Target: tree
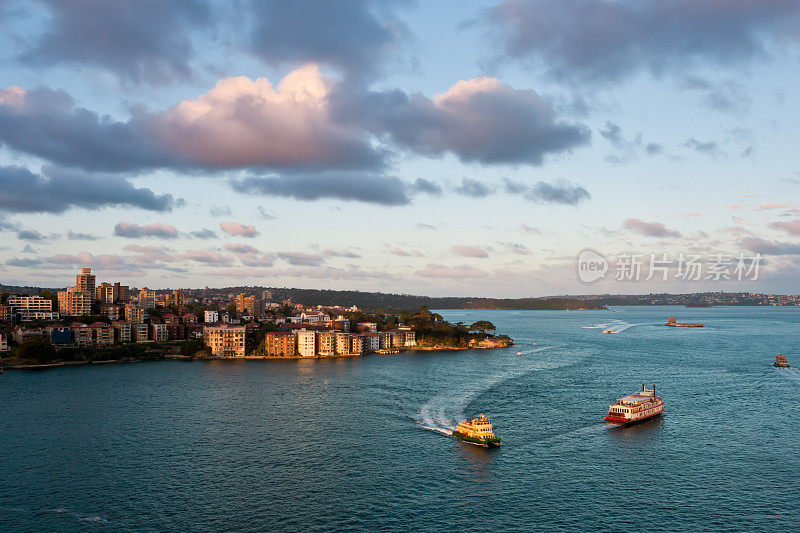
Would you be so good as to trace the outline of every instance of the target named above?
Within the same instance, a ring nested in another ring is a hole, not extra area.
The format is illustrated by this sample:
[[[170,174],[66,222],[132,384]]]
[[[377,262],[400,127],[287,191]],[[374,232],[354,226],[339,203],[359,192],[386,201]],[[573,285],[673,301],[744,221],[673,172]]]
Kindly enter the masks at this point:
[[[52,291],[48,289],[44,289],[39,292],[39,296],[43,298],[51,300],[52,304],[52,309],[57,309],[57,298],[56,294]]]
[[[32,359],[39,363],[43,363],[51,361],[56,358],[56,352],[49,340],[41,336],[33,336],[25,339],[21,342],[17,350],[18,357],[22,359]]]
[[[493,331],[497,328],[489,321],[484,320],[480,320],[470,325],[469,328],[470,331],[477,331],[484,335],[488,331]]]
[[[9,296],[10,296],[8,292],[0,292],[0,305],[4,305],[7,303]]]

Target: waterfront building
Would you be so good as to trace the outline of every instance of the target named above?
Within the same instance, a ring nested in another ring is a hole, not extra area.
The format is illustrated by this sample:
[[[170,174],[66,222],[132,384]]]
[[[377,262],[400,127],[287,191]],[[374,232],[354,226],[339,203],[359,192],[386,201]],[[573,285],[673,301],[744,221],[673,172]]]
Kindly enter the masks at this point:
[[[222,357],[243,357],[245,354],[245,326],[240,326],[221,325],[219,326],[206,326],[203,333],[204,339],[204,343],[211,348],[212,355]]]
[[[92,329],[89,328],[86,324],[80,323],[73,323],[70,327],[72,333],[74,345],[80,346],[91,346],[94,342]]]
[[[131,324],[126,322],[113,322],[112,326],[115,331],[115,336],[118,341],[122,343],[126,343],[131,342],[132,338],[132,333]]]
[[[91,272],[91,268],[83,267],[81,274],[76,274],[76,283],[75,287],[76,291],[79,291],[88,293],[90,300],[94,300],[95,295],[96,277]],[[80,316],[79,314],[74,316]]]
[[[343,332],[336,332],[335,335],[336,339],[335,344],[335,351],[336,355],[345,355],[350,353],[351,344],[350,343],[350,337],[349,333]]]
[[[376,333],[368,332],[361,335],[364,341],[364,353],[372,353],[377,352],[380,348],[380,336]]]
[[[314,331],[304,329],[294,332],[297,339],[297,351],[300,356],[312,357],[316,355],[316,335]]]
[[[132,323],[143,323],[145,314],[143,308],[136,304],[125,304],[125,321]]]
[[[148,334],[149,329],[148,324],[142,323],[131,323],[131,333],[132,341],[138,343],[144,343],[150,341]]]
[[[150,323],[151,333],[151,339],[156,342],[166,342],[168,339],[168,335],[167,324]]]
[[[0,352],[5,352],[9,351],[7,336],[4,334],[0,333]]]
[[[65,291],[59,291],[57,296],[59,309],[64,316],[82,316],[91,314],[91,310],[92,296],[88,291],[79,289],[78,287],[67,287]]]
[[[114,345],[114,329],[111,325],[101,322],[97,322],[90,325],[89,328],[92,333],[92,340],[94,345],[100,347]]]
[[[264,340],[264,350],[267,355],[274,356],[290,357],[296,355],[296,340],[294,335],[290,332],[266,332]]]
[[[319,355],[328,356],[335,355],[336,339],[335,333],[331,332],[318,332],[317,337],[318,351]]]
[[[51,344],[58,345],[70,344],[72,341],[72,334],[71,330],[67,327],[60,327],[52,326],[45,329],[49,334]]]
[[[214,323],[219,322],[219,313],[216,311],[210,310],[206,310],[204,313],[204,322],[207,323]]]
[[[362,355],[364,352],[364,338],[360,335],[350,335],[350,354],[358,355]]]
[[[17,326],[12,333],[12,337],[14,341],[18,344],[22,343],[22,341],[29,337],[38,336],[47,337],[46,332],[41,328],[25,328],[21,326]]]
[[[379,333],[380,345],[380,349],[388,349],[392,348],[392,337],[391,333],[383,331]]]

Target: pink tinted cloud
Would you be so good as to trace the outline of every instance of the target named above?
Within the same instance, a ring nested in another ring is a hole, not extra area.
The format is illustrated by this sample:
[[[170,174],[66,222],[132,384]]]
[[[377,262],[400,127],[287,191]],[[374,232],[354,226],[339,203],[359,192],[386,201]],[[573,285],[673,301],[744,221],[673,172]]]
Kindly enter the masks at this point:
[[[489,256],[488,252],[476,246],[468,245],[457,245],[451,247],[451,251],[456,254],[464,257],[475,258],[488,258]]]
[[[646,236],[655,237],[681,237],[680,233],[676,231],[667,229],[663,223],[655,222],[648,222],[634,218],[628,218],[623,223],[624,227]]]
[[[795,221],[783,222],[775,222],[769,225],[772,227],[783,230],[790,234],[795,235],[800,235],[800,220],[793,220]]]
[[[239,236],[248,238],[252,238],[258,235],[260,233],[251,225],[246,225],[236,222],[220,222],[220,228],[227,234],[233,236]]]

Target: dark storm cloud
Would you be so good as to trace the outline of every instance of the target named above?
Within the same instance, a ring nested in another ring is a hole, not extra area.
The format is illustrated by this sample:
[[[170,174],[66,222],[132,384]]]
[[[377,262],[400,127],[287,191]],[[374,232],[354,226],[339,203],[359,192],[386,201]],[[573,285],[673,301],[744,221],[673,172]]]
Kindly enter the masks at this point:
[[[463,178],[461,184],[453,190],[458,194],[474,198],[484,198],[492,194],[493,190],[485,184],[477,180],[468,178]]]
[[[560,79],[608,81],[619,79],[644,68],[656,74],[674,68],[683,71],[696,62],[708,62],[720,65],[728,65],[764,54],[763,37],[782,38],[797,38],[796,25],[800,16],[800,3],[787,0],[739,0],[727,2],[716,0],[625,0],[609,1],[587,0],[504,0],[488,12],[489,25],[499,36],[502,43],[502,57],[514,59],[539,60],[550,74]]]
[[[539,180],[525,195],[525,198],[536,203],[542,203],[576,205],[591,198],[590,193],[582,186],[565,181],[558,181],[554,183],[547,183]]]
[[[68,0],[44,0],[51,18],[43,36],[22,55],[22,60],[41,65],[54,65],[62,63],[94,66],[116,73],[121,77],[136,82],[161,82],[189,76],[191,72],[189,61],[192,55],[191,30],[202,30],[210,21],[210,11],[205,2],[198,0]]]
[[[273,64],[317,62],[331,65],[350,75],[368,74],[379,68],[381,62],[388,52],[396,48],[409,33],[405,25],[392,15],[390,7],[394,2],[376,2],[365,0],[340,0],[335,2],[312,0],[254,0],[248,4],[251,10],[248,16],[254,23],[250,38],[250,48],[258,56]]]
[[[319,174],[245,178],[230,182],[235,191],[246,194],[257,194],[268,196],[288,197],[308,201],[323,199],[335,199],[349,201],[357,201],[392,206],[409,204],[410,200],[407,191],[407,185],[397,177],[372,174]]]
[[[95,209],[110,206],[124,206],[137,207],[153,211],[170,211],[175,202],[170,194],[157,195],[150,189],[134,187],[128,180],[120,177],[89,174],[81,171],[48,166],[44,167],[41,175],[33,173],[24,167],[14,166],[0,167],[0,211],[23,213],[43,212],[54,213],[61,213],[72,207]]]
[[[355,122],[382,139],[390,141],[395,145],[421,155],[437,157],[449,153],[456,155],[462,162],[477,162],[485,164],[519,163],[541,165],[545,155],[567,152],[590,141],[590,132],[584,125],[566,122],[558,117],[552,104],[532,90],[518,90],[493,78],[477,78],[457,83],[443,94],[432,99],[418,93],[410,94],[397,90],[381,92],[338,92],[332,100],[334,112],[341,122]]]

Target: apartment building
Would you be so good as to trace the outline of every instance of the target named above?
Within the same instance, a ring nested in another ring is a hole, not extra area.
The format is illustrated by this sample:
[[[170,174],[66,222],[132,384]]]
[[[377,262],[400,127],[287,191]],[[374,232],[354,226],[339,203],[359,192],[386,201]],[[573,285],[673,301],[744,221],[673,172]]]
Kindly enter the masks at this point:
[[[156,342],[166,342],[168,339],[168,333],[167,324],[158,324],[154,323],[150,324],[151,332],[151,339]]]
[[[380,336],[376,333],[368,332],[361,335],[364,341],[364,353],[374,353],[380,349]]]
[[[132,323],[144,323],[144,309],[136,304],[125,304],[125,321]]]
[[[9,351],[7,336],[4,334],[0,333],[0,352],[5,352]]]
[[[207,323],[214,323],[219,322],[219,313],[216,311],[205,310],[204,315],[204,322]]]
[[[166,294],[165,299],[165,303],[167,307],[174,307],[179,308],[183,306],[185,302],[185,299],[183,294],[176,290],[174,290],[170,293]]]
[[[57,295],[59,309],[64,316],[82,316],[91,314],[91,308],[93,289],[91,295],[87,290],[82,290],[77,287],[67,287],[66,291],[59,291]],[[78,275],[79,279],[82,276]]]
[[[114,334],[115,332],[113,326],[102,322],[98,322],[90,325],[89,328],[92,334],[92,340],[94,345],[100,347],[113,345],[115,337]]]
[[[360,355],[364,353],[364,338],[360,335],[350,335],[350,354],[358,354]]]
[[[91,273],[91,268],[86,267],[82,269],[81,273],[76,275],[76,281],[75,290],[88,293],[90,300],[94,300],[96,284],[96,276]]]
[[[93,331],[86,324],[78,323],[73,323],[70,327],[72,334],[74,344],[78,346],[90,346],[94,344]]]
[[[296,340],[294,335],[290,332],[267,332],[265,335],[264,344],[265,354],[272,356],[292,357],[296,355]]]
[[[302,322],[313,323],[322,323],[330,321],[330,316],[323,312],[312,311],[310,312],[305,312],[301,313]]]
[[[7,301],[7,305],[11,306],[16,312],[21,310],[34,311],[49,312],[53,311],[52,306],[52,302],[50,299],[39,296],[10,296]]]
[[[131,333],[132,341],[138,343],[151,342],[148,334],[149,328],[147,324],[141,323],[131,323]]]
[[[311,357],[316,356],[316,335],[314,331],[302,329],[295,332],[295,334],[297,341],[297,351],[300,356]]]
[[[118,341],[122,343],[129,343],[132,339],[132,335],[131,324],[126,322],[113,322],[112,326],[115,331],[115,336]]]
[[[116,321],[122,318],[123,312],[123,307],[119,305],[112,303],[100,303],[100,312],[111,320]]]
[[[320,332],[317,334],[318,354],[325,356],[335,355],[336,339],[335,333],[331,332]]]
[[[150,290],[146,287],[145,287],[139,291],[138,300],[138,305],[143,309],[148,309],[156,307],[156,291]]]
[[[335,355],[342,355],[349,354],[351,348],[350,337],[349,333],[343,332],[335,332]]]
[[[206,326],[203,331],[204,343],[211,348],[212,355],[220,357],[243,357],[245,354],[245,326],[219,325],[221,326]]]
[[[184,324],[196,324],[198,323],[198,319],[196,315],[189,313],[188,313],[181,316],[181,322]]]
[[[0,308],[0,323],[11,323],[13,316],[13,310],[11,306],[6,305],[2,305]]]
[[[242,293],[236,296],[236,307],[237,313],[253,315],[254,316],[263,315],[264,311],[264,301],[256,298],[255,296],[247,296],[246,294]]]

